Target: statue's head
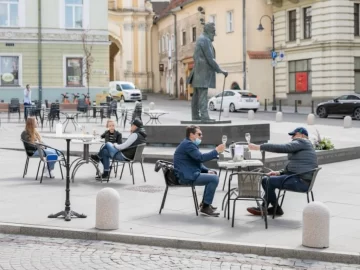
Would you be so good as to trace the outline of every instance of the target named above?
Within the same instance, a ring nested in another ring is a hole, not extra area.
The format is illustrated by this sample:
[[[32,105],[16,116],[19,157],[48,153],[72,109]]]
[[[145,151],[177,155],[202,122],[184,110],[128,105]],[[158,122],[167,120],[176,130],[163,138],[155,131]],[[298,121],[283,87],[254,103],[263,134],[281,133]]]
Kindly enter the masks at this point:
[[[215,24],[213,23],[207,23],[206,25],[205,23],[204,30],[204,34],[212,41],[214,41],[214,37],[216,36],[216,31]]]

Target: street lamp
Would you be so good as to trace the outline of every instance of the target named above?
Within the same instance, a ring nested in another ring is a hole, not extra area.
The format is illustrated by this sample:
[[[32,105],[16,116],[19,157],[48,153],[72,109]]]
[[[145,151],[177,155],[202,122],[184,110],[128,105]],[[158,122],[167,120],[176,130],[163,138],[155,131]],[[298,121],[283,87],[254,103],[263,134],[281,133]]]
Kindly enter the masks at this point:
[[[272,42],[272,58],[274,61],[273,54],[275,51],[275,33],[274,24],[275,20],[274,15],[271,17],[267,15],[263,15],[260,20],[260,21],[259,25],[257,29],[260,33],[261,32],[265,29],[264,28],[261,22],[263,21],[261,20],[265,17],[269,18],[271,22],[271,26]],[[275,92],[275,64],[273,64],[273,99],[272,110],[275,111],[277,110]]]

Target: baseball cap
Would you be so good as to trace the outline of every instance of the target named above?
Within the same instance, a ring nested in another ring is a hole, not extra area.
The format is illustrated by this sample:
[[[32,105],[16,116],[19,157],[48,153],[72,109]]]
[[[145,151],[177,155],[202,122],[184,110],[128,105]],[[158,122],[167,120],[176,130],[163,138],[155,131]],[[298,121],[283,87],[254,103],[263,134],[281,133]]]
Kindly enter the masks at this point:
[[[293,136],[297,133],[304,134],[302,135],[308,136],[308,132],[305,128],[301,127],[299,127],[297,128],[291,132],[287,133],[291,136]]]
[[[143,126],[143,125],[142,121],[138,118],[137,118],[133,120],[131,124],[137,126],[135,127],[142,128]]]

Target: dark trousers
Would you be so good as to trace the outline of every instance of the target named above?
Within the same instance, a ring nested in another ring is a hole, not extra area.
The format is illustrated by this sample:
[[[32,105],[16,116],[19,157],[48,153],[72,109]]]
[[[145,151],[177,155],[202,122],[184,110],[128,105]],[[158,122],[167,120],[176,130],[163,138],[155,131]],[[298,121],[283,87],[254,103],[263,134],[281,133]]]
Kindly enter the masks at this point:
[[[262,186],[265,192],[265,198],[269,206],[270,202],[273,206],[276,204],[277,197],[276,196],[275,189],[280,189],[280,188],[292,191],[306,192],[308,190],[309,186],[309,185],[299,178],[299,176],[279,175],[281,176],[271,176],[269,177],[267,176],[262,179]],[[285,183],[283,184],[283,183],[285,179],[287,179]]]
[[[207,120],[209,119],[207,101],[208,92],[208,88],[194,88],[194,92],[193,92],[191,108],[192,108],[192,120]]]
[[[26,122],[28,115],[28,106],[32,105],[28,103],[24,103],[24,118]]]

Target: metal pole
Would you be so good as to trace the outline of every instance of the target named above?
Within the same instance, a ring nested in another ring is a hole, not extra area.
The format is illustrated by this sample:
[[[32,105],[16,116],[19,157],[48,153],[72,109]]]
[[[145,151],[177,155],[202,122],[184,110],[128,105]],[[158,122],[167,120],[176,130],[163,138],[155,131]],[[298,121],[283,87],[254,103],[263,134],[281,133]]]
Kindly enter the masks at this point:
[[[226,76],[224,76],[224,80],[222,93],[221,104],[219,115],[219,122],[221,119],[221,114],[223,106],[223,102],[224,92],[225,88]]]
[[[267,111],[267,99],[265,99],[264,111]]]
[[[42,100],[42,36],[42,19],[41,4],[41,0],[38,0],[38,90],[39,102],[43,101]]]
[[[274,65],[273,67],[273,100],[272,111],[276,111],[277,107],[276,108],[275,86],[275,81],[276,77],[275,72],[276,70]],[[272,41],[272,50],[275,51],[275,32],[274,25],[275,19],[273,14],[271,22]]]
[[[174,13],[172,13],[174,17],[174,29],[175,47],[175,81],[175,98],[178,98],[178,54],[177,37],[177,15]]]
[[[297,109],[298,101],[299,100],[295,100],[295,113],[298,113],[298,107]]]
[[[311,104],[311,113],[314,114],[314,101],[312,101]]]
[[[282,112],[282,102],[283,101],[279,100],[279,111]]]
[[[243,41],[243,90],[246,89],[247,89],[247,82],[246,65],[247,56],[246,49],[247,51],[246,42],[246,0],[243,0],[243,37],[242,35]]]

